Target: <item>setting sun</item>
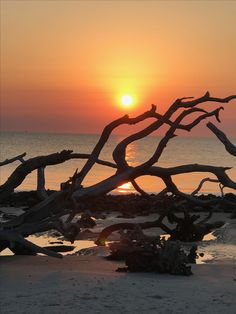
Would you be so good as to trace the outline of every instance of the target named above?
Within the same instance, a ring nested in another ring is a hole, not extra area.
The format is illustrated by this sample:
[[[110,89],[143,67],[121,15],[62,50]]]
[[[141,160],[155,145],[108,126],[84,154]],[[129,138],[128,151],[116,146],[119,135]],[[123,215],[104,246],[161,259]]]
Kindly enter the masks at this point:
[[[133,102],[133,97],[129,95],[123,95],[121,98],[121,102],[123,106],[128,107],[132,106]]]
[[[117,190],[118,192],[123,194],[130,193],[133,191],[131,182],[128,182],[123,184],[119,186],[118,186]]]

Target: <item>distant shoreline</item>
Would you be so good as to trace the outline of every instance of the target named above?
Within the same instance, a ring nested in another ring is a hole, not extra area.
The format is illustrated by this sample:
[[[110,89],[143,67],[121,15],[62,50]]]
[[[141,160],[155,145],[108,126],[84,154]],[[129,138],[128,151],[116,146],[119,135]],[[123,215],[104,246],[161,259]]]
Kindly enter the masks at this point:
[[[183,200],[189,211],[194,212],[196,211],[209,212],[209,209],[202,207],[204,206],[197,205],[178,196],[166,195],[160,198],[157,194],[150,193],[148,194],[150,198],[145,197],[136,193],[119,194],[111,193],[109,194],[87,199],[81,199],[81,204],[83,204],[83,211],[100,212],[118,211],[124,215],[131,216],[128,218],[132,218],[132,215],[147,215],[153,213],[157,213],[165,208],[165,203],[168,198],[168,206],[173,206],[177,201]],[[17,191],[13,193],[0,203],[0,206],[5,207],[9,206],[16,207],[24,207],[29,209],[40,202],[36,191]],[[228,205],[224,204],[220,204],[217,208],[216,212],[223,212],[235,214],[235,210]],[[223,197],[215,194],[201,194],[196,197],[202,200],[209,200],[216,197],[220,199]],[[236,201],[236,193],[227,193],[223,196],[226,200],[234,202]],[[53,190],[49,190],[46,192],[50,195],[57,191]]]
[[[43,135],[61,135],[76,136],[80,135],[85,136],[95,136],[100,137],[101,133],[103,130],[101,129],[96,133],[76,132],[67,132],[47,131],[30,131],[24,130],[26,131],[20,130],[0,130],[0,133],[5,134],[9,133],[10,134],[14,133],[23,134],[29,134],[38,135],[36,134]],[[189,139],[189,138],[200,139],[215,139],[214,135],[213,134],[205,135],[185,134],[187,135],[180,134],[182,135],[178,137],[180,138]],[[114,133],[110,136],[125,137],[129,135],[129,133]],[[157,137],[158,138],[162,137],[165,134],[150,134],[149,137],[153,138]],[[231,140],[236,141],[236,135],[231,137]],[[0,138],[1,140],[1,135]]]

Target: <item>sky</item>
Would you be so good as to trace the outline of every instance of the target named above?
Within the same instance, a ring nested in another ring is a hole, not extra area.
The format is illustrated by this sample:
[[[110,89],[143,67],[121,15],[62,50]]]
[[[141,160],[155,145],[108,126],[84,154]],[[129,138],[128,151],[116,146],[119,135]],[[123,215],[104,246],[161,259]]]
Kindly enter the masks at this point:
[[[79,1],[45,0],[23,1],[1,0],[1,129],[7,131],[27,131],[42,132],[99,133],[105,124],[127,113],[132,117],[149,109],[152,103],[157,104],[158,112],[163,113],[175,99],[185,96],[202,96],[208,89],[213,96],[224,97],[236,93],[236,1]],[[230,136],[236,137],[236,100],[225,106],[225,110],[222,115],[222,129]],[[134,102],[130,108],[121,106],[121,95],[132,95]],[[196,129],[193,135],[210,136],[210,131],[203,126]],[[116,131],[123,134],[129,128],[121,128]],[[210,104],[204,108],[213,108]]]

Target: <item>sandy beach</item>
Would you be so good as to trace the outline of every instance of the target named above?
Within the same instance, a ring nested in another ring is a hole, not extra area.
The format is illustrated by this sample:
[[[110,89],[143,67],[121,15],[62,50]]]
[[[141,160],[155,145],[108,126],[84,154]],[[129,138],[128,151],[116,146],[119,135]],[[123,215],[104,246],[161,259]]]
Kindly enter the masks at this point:
[[[0,256],[0,301],[2,314],[15,313],[87,313],[91,314],[100,313],[106,314],[113,313],[218,313],[236,313],[236,301],[235,297],[236,287],[236,227],[235,220],[226,219],[227,224],[216,232],[217,236],[215,240],[206,241],[199,246],[199,251],[204,252],[206,256],[211,256],[210,260],[204,264],[192,265],[193,275],[189,277],[152,273],[124,273],[116,272],[117,267],[125,266],[123,262],[109,261],[100,256],[87,256],[69,255],[59,259],[42,256]],[[229,216],[225,214],[218,214],[216,218]]]
[[[1,280],[0,291],[1,313],[5,314],[10,313],[105,313],[202,313],[235,313],[236,307],[235,293],[236,289],[236,263],[193,265],[194,276],[187,277],[148,273],[119,273],[114,271],[121,263],[108,261],[101,257],[87,256],[67,256],[61,260],[41,256],[33,257],[26,256],[18,257],[9,257],[0,258],[1,268]]]

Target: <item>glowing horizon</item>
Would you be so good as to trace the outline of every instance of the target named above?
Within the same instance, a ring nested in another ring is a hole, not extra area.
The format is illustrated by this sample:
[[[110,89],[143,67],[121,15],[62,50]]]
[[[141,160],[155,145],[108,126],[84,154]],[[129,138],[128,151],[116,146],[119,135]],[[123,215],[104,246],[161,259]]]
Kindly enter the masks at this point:
[[[236,93],[236,30],[235,26],[236,2],[225,1],[197,2],[175,1],[177,2],[141,1],[100,1],[99,5],[91,1],[3,1],[1,3],[1,129],[25,131],[87,133],[99,133],[107,123],[127,113],[132,117],[149,109],[152,103],[157,104],[158,112],[163,113],[176,98],[191,96],[199,97],[209,90],[213,96],[222,97]],[[236,136],[235,123],[235,101],[228,105],[222,115],[225,132],[230,136]],[[132,105],[121,106],[121,97],[126,95],[132,97]],[[203,135],[210,135],[206,129],[200,127],[192,134]],[[124,127],[116,131],[124,134],[128,129]]]

